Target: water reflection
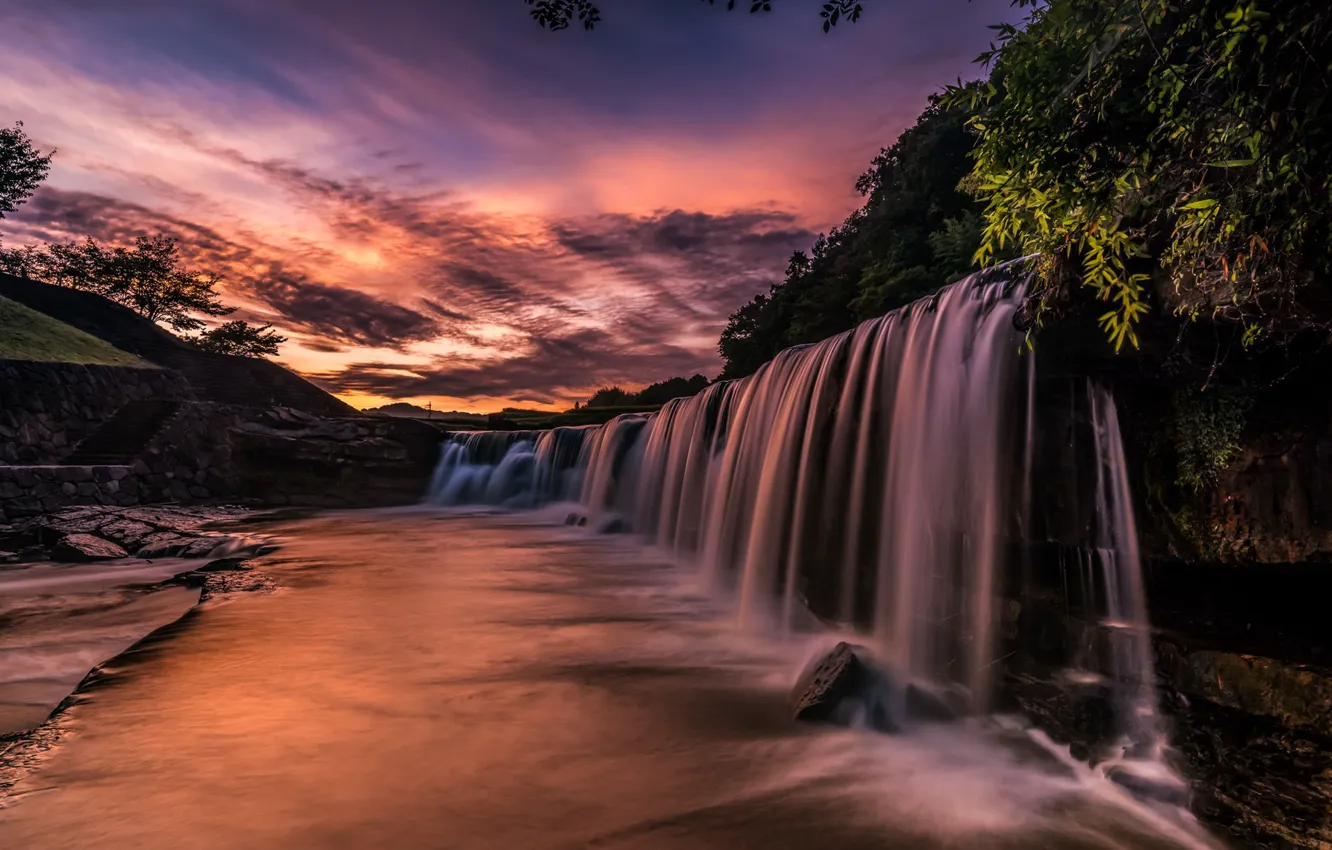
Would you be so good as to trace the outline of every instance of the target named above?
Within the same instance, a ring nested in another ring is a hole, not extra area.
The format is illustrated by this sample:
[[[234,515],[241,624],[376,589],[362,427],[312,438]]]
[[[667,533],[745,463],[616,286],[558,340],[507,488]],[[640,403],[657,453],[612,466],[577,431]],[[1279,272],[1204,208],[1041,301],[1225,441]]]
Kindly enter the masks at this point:
[[[0,846],[30,848],[621,848],[1031,848],[1174,847],[1128,805],[1016,732],[944,727],[901,738],[796,726],[787,720],[785,694],[809,643],[770,643],[742,633],[665,565],[625,538],[596,537],[515,517],[471,517],[404,512],[349,514],[305,520],[276,531],[285,546],[263,565],[286,586],[276,594],[209,604],[180,634],[123,664],[124,672],[66,715],[74,732],[19,786],[0,814]]]

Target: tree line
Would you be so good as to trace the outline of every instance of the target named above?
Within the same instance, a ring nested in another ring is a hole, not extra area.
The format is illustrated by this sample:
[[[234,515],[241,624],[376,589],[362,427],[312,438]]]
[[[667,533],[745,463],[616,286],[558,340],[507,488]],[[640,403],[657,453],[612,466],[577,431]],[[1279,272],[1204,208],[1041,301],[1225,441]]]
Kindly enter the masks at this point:
[[[221,277],[186,267],[175,238],[161,235],[136,237],[132,247],[103,245],[90,236],[83,240],[0,249],[0,271],[42,282],[95,293],[130,308],[148,320],[166,326],[189,341],[210,352],[248,356],[277,355],[279,345],[287,340],[268,325],[257,326],[235,319],[210,328],[201,317],[218,318],[233,314],[236,309],[223,304],[218,289]],[[19,122],[12,127],[0,129],[0,220],[30,198],[48,174],[55,151],[44,152],[37,150]]]
[[[596,408],[638,406],[654,406],[663,404],[671,399],[695,395],[707,387],[711,381],[702,374],[695,374],[691,378],[675,377],[652,384],[642,390],[636,392],[624,390],[618,386],[607,386],[599,388],[584,404],[575,403],[575,408],[588,407]]]
[[[1086,297],[1100,303],[1100,323],[1114,347],[1137,346],[1140,321],[1153,309],[1191,320],[1207,318],[1235,330],[1243,348],[1305,336],[1332,339],[1332,217],[1332,5],[1315,0],[1013,0],[1026,17],[1017,24],[997,25],[995,43],[978,58],[985,79],[946,87],[895,145],[883,151],[857,183],[866,204],[807,251],[793,254],[784,280],[735,311],[719,341],[725,377],[748,375],[784,347],[825,337],[935,290],[966,270],[1031,255],[1037,278],[1028,312],[1035,331],[1064,303]],[[526,0],[538,25],[563,30],[576,21],[591,30],[602,20],[599,6],[588,0]],[[859,20],[860,2],[822,2],[825,33],[840,20]],[[771,12],[772,2],[749,2],[750,12]]]

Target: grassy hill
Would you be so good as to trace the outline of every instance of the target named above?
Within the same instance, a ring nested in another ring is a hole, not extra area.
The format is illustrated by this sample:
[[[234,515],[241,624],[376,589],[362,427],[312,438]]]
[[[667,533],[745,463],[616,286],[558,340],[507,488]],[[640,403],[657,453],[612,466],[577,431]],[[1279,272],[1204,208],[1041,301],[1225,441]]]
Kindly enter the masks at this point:
[[[201,400],[227,404],[259,407],[283,405],[317,415],[332,416],[357,415],[355,409],[300,376],[269,360],[211,353],[177,337],[124,306],[90,292],[45,284],[0,273],[0,295],[105,342],[109,346],[136,356],[149,363],[181,372]]]
[[[152,368],[151,364],[94,336],[0,295],[0,359],[58,362]]]

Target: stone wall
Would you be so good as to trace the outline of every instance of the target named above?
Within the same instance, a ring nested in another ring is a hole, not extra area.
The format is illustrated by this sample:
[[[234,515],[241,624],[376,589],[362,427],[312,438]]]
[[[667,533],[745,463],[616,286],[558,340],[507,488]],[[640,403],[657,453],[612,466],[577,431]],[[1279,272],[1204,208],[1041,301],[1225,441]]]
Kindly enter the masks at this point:
[[[131,464],[111,466],[0,465],[0,524],[77,505],[217,504],[240,503],[256,506],[372,507],[415,503],[423,497],[438,457],[442,432],[421,422],[363,417],[318,418],[285,409],[269,410],[195,402],[185,403]]]
[[[40,465],[57,463],[83,439],[129,401],[157,398],[187,400],[193,398],[189,384],[176,372],[161,369],[5,360],[0,360],[0,465]]]
[[[0,466],[0,523],[37,515],[73,505],[138,505],[143,494],[140,482],[130,466]]]

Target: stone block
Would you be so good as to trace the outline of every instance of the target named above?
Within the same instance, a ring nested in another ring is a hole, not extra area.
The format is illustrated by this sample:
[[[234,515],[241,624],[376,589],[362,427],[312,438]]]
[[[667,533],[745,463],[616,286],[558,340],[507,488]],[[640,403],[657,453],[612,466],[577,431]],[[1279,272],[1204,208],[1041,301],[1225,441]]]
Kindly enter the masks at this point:
[[[85,481],[77,484],[77,491],[80,496],[95,496],[99,490],[98,485],[92,481]]]
[[[75,496],[78,492],[78,487],[73,482],[65,481],[60,484],[60,492],[66,496]]]
[[[127,467],[120,466],[108,467],[109,476],[112,481],[119,481],[125,478],[129,475],[130,471]]]

